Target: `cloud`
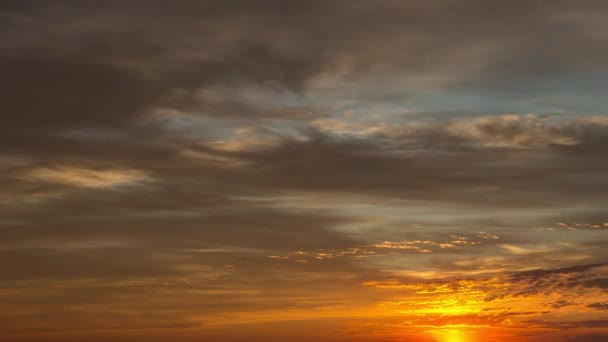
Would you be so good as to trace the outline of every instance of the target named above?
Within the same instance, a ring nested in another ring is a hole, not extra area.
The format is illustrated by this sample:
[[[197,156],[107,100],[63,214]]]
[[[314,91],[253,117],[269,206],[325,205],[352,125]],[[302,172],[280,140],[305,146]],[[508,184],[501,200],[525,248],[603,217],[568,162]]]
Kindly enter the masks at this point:
[[[526,203],[530,205],[543,205],[581,199],[590,196],[600,200],[598,191],[605,186],[599,175],[593,185],[584,181],[575,183],[571,180],[579,174],[597,175],[597,164],[587,164],[591,159],[584,161],[574,150],[584,151],[587,139],[595,139],[594,128],[575,138],[582,143],[572,146],[549,147],[524,151],[454,143],[449,144],[450,134],[440,131],[433,134],[433,143],[429,145],[428,134],[414,135],[404,140],[398,138],[382,140],[314,135],[305,140],[286,140],[270,149],[240,155],[251,163],[243,169],[244,178],[251,184],[300,190],[311,189],[329,191],[365,191],[369,193],[394,197],[455,201],[455,197],[481,205],[491,203],[482,199],[491,195],[497,205],[514,205]],[[448,174],[439,171],[448,166],[452,172]],[[572,167],[563,169],[558,166],[568,162]],[[574,198],[568,194],[577,190],[578,196]],[[486,178],[483,174],[492,174],[493,178]],[[600,143],[594,143],[595,148],[599,148]],[[447,144],[437,144],[445,140]]]
[[[604,302],[595,302],[597,303],[592,303],[587,305],[587,307],[599,310],[608,310],[608,303]]]
[[[608,280],[604,278],[596,278],[598,279],[593,279],[587,280],[583,282],[583,285],[587,287],[593,287],[603,289],[605,290],[608,289]]]
[[[545,327],[550,328],[569,329],[582,328],[604,328],[608,327],[608,320],[602,319],[595,320],[570,321],[554,322],[549,322],[541,320],[532,320],[525,322],[533,325]]]
[[[493,146],[511,146],[520,147],[541,146],[550,144],[563,145],[575,145],[577,142],[576,138],[560,132],[559,125],[553,126],[547,123],[541,118],[531,115],[503,115],[475,119],[471,126],[461,125],[456,124],[448,129],[458,135],[469,136],[479,141],[481,144]]]
[[[606,264],[589,264],[587,265],[578,265],[570,267],[562,268],[547,270],[543,269],[524,271],[513,274],[511,278],[518,279],[537,279],[542,278],[546,276],[566,274],[580,273],[585,272],[594,268],[601,267]]]
[[[41,168],[31,170],[25,179],[62,183],[70,185],[88,187],[107,187],[127,184],[146,180],[146,176],[137,170],[92,170],[66,167],[57,169]]]
[[[423,326],[416,312],[430,315],[426,323],[431,327],[468,321],[473,324],[537,326],[605,328],[603,321],[585,315],[602,313],[606,298],[605,206],[608,135],[604,96],[608,50],[604,47],[606,6],[601,2],[549,4],[525,1],[491,4],[481,1],[377,1],[372,4],[318,1],[179,1],[169,6],[163,1],[1,3],[0,8],[0,91],[3,101],[0,135],[0,292],[3,329],[18,334],[38,331],[42,338],[85,332],[91,341],[105,334],[161,328],[177,331],[199,329],[214,338],[247,324],[261,336],[260,325],[288,319],[301,329],[315,319],[356,320],[356,326],[371,325],[368,334],[347,337],[374,340],[399,323],[383,317],[396,316]],[[577,316],[559,321],[554,318],[564,312]],[[534,310],[522,308],[526,300],[538,304]],[[556,228],[539,233],[534,227]],[[332,335],[344,332],[331,325]]]

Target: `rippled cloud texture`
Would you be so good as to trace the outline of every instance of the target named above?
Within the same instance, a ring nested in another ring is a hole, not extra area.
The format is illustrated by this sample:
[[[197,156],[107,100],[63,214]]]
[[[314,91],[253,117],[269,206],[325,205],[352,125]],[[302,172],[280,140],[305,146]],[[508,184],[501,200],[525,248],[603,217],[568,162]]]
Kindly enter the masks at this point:
[[[2,95],[0,137],[0,335],[2,341],[404,341],[421,342],[532,341],[591,342],[608,340],[608,105],[608,4],[602,1],[134,1],[7,1],[0,3],[0,91]]]

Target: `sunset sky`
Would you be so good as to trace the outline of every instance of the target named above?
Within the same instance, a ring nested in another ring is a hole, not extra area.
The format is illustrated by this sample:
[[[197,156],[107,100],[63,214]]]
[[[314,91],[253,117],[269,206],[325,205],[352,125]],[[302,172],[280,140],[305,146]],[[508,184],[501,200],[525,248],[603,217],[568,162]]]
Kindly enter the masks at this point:
[[[608,1],[440,0],[337,0],[25,1],[1,0],[0,15],[0,341],[5,342],[228,342],[262,341],[267,342],[608,342]]]

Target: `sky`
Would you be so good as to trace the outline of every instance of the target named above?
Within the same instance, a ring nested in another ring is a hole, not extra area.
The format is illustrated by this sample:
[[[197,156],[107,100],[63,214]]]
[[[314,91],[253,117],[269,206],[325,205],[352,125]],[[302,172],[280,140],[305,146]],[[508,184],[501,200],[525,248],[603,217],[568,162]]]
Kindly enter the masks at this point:
[[[539,1],[423,0],[307,1],[228,0],[24,1],[0,1],[0,340],[8,342],[135,341],[503,342],[608,342],[608,97],[608,4],[604,1]]]

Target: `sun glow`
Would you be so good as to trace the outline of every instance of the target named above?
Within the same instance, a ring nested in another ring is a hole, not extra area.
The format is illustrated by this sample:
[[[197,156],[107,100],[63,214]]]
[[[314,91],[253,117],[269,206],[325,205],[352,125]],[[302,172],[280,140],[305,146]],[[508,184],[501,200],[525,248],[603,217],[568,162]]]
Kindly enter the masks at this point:
[[[432,335],[436,338],[438,342],[474,342],[475,340],[472,334],[468,332],[458,329],[444,329],[440,330],[432,331]]]

